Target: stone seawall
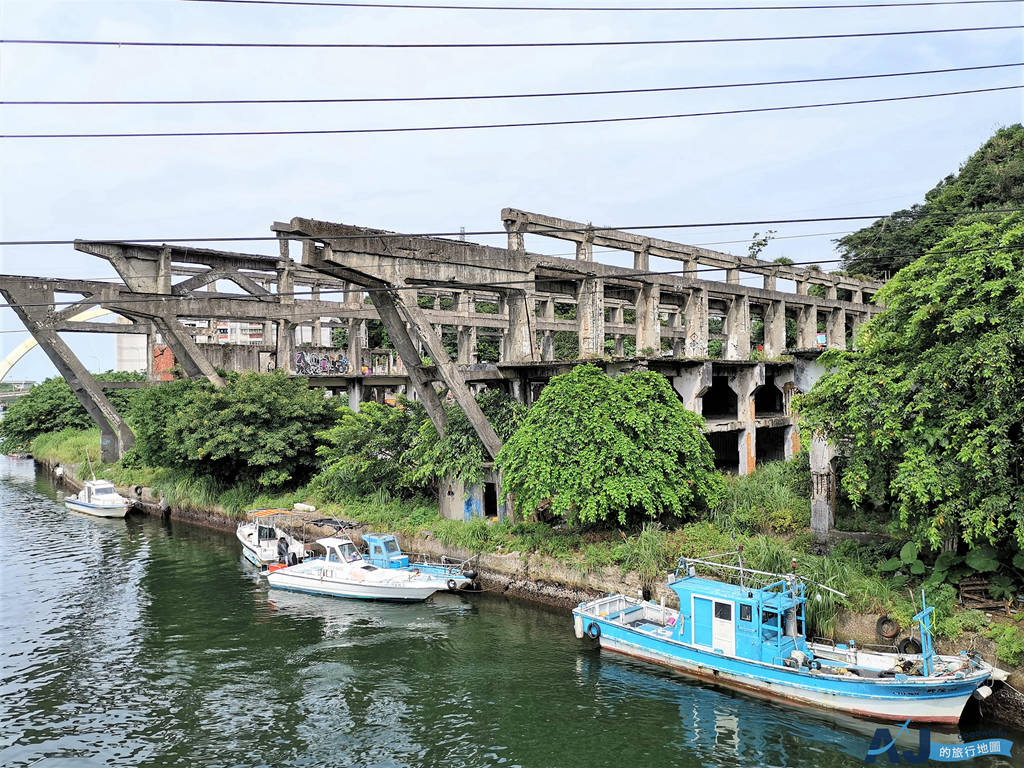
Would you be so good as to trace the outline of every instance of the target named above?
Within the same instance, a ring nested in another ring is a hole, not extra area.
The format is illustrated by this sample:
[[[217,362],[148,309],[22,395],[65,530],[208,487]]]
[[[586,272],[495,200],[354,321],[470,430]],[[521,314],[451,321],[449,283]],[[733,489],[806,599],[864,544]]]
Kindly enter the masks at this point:
[[[517,552],[480,554],[447,546],[424,530],[415,536],[395,534],[404,552],[429,556],[434,559],[448,558],[461,561],[475,557],[479,583],[482,590],[569,611],[580,603],[603,595],[616,593],[640,595],[642,587],[637,576],[614,567],[585,570],[544,555]],[[1024,728],[1024,693],[1024,667],[1010,668],[995,661],[995,643],[984,635],[969,633],[954,641],[937,640],[936,651],[956,654],[965,647],[1010,672],[1009,685],[1001,687],[980,706],[985,722]],[[136,501],[136,508],[148,513],[224,531],[234,531],[240,519],[217,507],[205,509],[171,508],[148,488],[119,487],[118,492]],[[880,642],[875,632],[878,616],[844,611],[838,617],[836,638],[866,646]],[[57,481],[76,491],[81,488],[76,465],[59,465],[52,461],[36,458],[37,462]],[[649,599],[664,602],[668,607],[678,608],[676,595],[664,585],[656,585],[650,590]],[[306,525],[293,528],[295,533],[304,534],[307,540],[330,535],[334,530]],[[364,527],[348,531],[356,544],[361,544],[361,533],[371,529]],[[317,513],[310,513],[309,519],[318,518]],[[572,630],[567,618],[566,631]]]

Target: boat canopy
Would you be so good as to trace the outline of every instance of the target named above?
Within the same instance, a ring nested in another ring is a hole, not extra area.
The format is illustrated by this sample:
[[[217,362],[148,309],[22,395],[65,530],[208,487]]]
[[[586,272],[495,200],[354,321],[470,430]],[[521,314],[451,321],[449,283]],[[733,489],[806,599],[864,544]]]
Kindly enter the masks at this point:
[[[252,510],[247,513],[250,518],[259,518],[277,515],[293,515],[297,513],[293,510],[267,508],[262,509]]]

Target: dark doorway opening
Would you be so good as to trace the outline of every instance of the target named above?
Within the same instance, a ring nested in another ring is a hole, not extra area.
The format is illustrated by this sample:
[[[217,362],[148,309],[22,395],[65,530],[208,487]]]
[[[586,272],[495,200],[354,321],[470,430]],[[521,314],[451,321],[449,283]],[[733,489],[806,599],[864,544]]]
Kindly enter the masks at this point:
[[[761,418],[784,415],[783,394],[775,384],[774,376],[766,375],[765,384],[756,390],[754,396],[755,418]]]
[[[713,450],[716,469],[734,474],[739,472],[739,436],[737,432],[716,432],[707,434],[708,440]]]
[[[781,461],[785,460],[785,449],[786,427],[765,427],[756,429],[756,462],[758,466],[768,462]]]
[[[498,517],[498,512],[497,493],[496,484],[491,482],[486,482],[484,489],[484,514],[485,518]]]
[[[722,419],[738,419],[738,400],[737,396],[728,385],[728,376],[712,376],[712,385],[702,397],[702,414],[707,420]]]

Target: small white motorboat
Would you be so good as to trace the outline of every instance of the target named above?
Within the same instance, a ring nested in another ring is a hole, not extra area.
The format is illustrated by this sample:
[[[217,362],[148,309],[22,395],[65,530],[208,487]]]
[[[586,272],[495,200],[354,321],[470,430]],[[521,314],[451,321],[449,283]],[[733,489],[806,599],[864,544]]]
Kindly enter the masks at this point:
[[[78,494],[66,497],[65,506],[71,510],[105,518],[124,518],[132,502],[117,493],[112,483],[105,480],[94,479],[85,482],[82,488]]]
[[[326,551],[325,557],[306,560],[302,563],[290,566],[270,565],[267,579],[271,587],[309,593],[351,598],[399,601],[423,601],[436,592],[448,589],[446,579],[411,570],[380,568],[366,561],[349,538],[329,537],[316,540]]]
[[[239,524],[236,535],[242,546],[243,554],[248,561],[260,567],[278,563],[286,565],[293,565],[303,561],[308,554],[304,543],[290,534],[277,524],[277,518],[284,515],[293,515],[292,511],[280,509],[259,509],[248,512],[249,521]]]

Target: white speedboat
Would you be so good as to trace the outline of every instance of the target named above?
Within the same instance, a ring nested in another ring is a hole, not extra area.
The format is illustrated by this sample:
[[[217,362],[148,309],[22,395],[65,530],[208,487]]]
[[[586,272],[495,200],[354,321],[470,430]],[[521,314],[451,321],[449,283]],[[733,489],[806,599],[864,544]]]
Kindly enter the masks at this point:
[[[377,567],[365,560],[351,540],[339,537],[329,537],[316,540],[326,551],[325,556],[287,567],[271,565],[267,576],[270,587],[339,597],[399,601],[421,601],[448,587],[445,579],[418,572]]]
[[[123,518],[126,514],[131,502],[117,493],[113,485],[109,481],[93,479],[85,482],[82,488],[78,494],[66,497],[65,505],[68,509],[101,517],[112,518]]]
[[[293,565],[302,561],[307,555],[305,544],[290,534],[277,524],[277,518],[284,515],[292,515],[292,511],[279,509],[261,509],[248,512],[249,520],[238,526],[236,535],[242,546],[243,554],[248,561],[261,567],[276,563]]]

